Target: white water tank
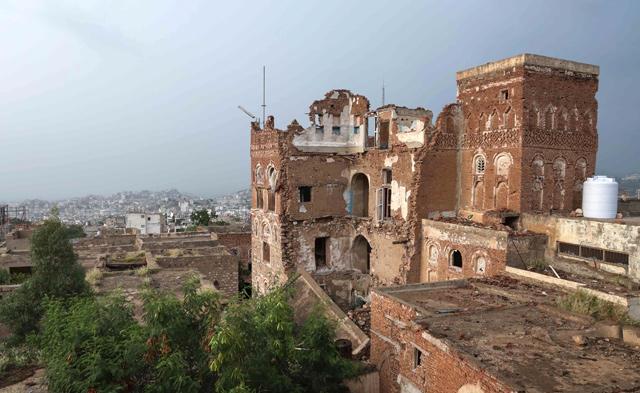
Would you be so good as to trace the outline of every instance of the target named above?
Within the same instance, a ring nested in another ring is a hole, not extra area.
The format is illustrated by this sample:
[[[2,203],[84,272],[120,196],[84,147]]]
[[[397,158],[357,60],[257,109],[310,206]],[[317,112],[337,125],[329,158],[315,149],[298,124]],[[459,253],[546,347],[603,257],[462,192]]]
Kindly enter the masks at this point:
[[[591,218],[611,219],[616,217],[618,205],[618,184],[615,179],[604,176],[595,176],[584,181],[582,207],[584,217]]]

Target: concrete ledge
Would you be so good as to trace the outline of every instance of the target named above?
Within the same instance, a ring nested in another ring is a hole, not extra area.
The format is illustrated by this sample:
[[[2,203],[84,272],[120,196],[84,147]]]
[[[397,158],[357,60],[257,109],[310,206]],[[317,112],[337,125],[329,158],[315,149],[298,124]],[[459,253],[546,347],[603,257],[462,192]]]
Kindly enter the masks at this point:
[[[486,63],[482,65],[470,68],[456,73],[456,80],[460,80],[478,76],[485,74],[519,66],[523,66],[527,65],[553,68],[558,69],[585,74],[590,74],[595,76],[599,75],[599,66],[567,60],[526,53],[493,62]]]

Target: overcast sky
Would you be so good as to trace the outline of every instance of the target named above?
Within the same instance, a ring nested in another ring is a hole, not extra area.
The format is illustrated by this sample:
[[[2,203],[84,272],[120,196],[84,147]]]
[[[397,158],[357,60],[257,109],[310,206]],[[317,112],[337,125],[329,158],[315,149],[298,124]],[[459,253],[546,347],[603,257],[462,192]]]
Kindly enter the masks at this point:
[[[388,1],[224,1],[60,1],[0,0],[0,200],[31,198],[53,199],[130,190],[175,188],[209,197],[247,187],[249,183],[249,119],[237,109],[238,103],[259,114],[262,64],[267,66],[267,112],[276,116],[276,126],[284,128],[294,117],[306,125],[308,105],[332,88],[346,88],[369,97],[373,107],[380,105],[381,81],[385,79],[387,102],[431,108],[436,116],[444,105],[456,99],[455,71],[524,52],[529,52],[600,65],[598,174],[616,175],[640,170],[639,128],[640,120],[640,1]]]

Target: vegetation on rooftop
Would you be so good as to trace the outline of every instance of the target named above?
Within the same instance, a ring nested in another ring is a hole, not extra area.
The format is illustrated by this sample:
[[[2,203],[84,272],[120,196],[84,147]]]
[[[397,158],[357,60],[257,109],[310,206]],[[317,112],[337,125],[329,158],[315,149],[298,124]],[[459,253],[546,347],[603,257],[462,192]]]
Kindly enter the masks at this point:
[[[583,290],[577,290],[577,291],[561,297],[556,300],[557,305],[562,309],[579,314],[590,316],[597,320],[609,320],[621,323],[632,324],[633,322],[628,315],[627,310],[624,306],[603,300]]]

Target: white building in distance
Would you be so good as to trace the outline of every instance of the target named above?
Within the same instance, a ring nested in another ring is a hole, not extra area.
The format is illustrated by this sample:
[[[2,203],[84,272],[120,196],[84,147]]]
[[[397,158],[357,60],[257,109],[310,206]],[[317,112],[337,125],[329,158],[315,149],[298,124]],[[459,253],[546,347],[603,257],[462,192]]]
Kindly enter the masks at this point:
[[[138,213],[126,213],[126,229],[134,229],[141,234],[158,234],[166,232],[166,215],[159,213],[152,213],[148,214]]]

